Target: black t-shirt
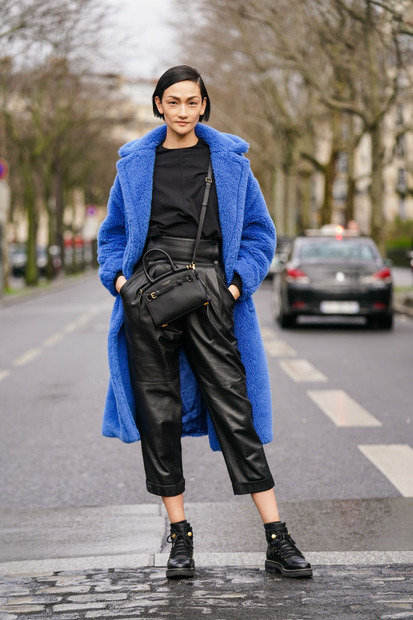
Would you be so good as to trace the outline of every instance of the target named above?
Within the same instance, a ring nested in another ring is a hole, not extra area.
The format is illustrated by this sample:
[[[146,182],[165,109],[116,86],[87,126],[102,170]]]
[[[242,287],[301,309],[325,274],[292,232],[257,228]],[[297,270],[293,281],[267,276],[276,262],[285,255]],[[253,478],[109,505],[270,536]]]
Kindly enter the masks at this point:
[[[156,148],[150,223],[147,238],[151,238],[160,235],[195,239],[197,231],[200,214],[205,188],[205,179],[207,175],[210,156],[209,147],[203,140],[199,139],[197,144],[191,147],[176,149],[167,149],[161,145]],[[222,241],[219,219],[215,182],[213,182],[209,197],[207,211],[202,233],[202,238]],[[242,282],[238,273],[234,273],[233,282],[242,293]],[[115,287],[117,278],[123,273],[119,270],[114,279]]]
[[[199,139],[198,143],[191,147],[175,149],[167,149],[161,145],[157,147],[154,171],[151,213],[148,235],[148,239],[160,235],[195,239],[199,220],[210,156],[209,147],[205,142]],[[220,228],[216,190],[214,182],[211,187],[205,221],[202,232],[202,238],[220,240],[222,237]]]

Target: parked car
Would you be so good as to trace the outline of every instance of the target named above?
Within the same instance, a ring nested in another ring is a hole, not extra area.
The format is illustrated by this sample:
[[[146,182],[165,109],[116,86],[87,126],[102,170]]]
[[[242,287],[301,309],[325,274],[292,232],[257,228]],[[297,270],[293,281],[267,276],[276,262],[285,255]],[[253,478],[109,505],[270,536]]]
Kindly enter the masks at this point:
[[[341,227],[329,227],[315,231],[308,231],[294,239],[289,256],[275,274],[273,282],[273,296],[272,300],[274,316],[281,327],[293,327],[300,315],[338,316],[358,316],[365,317],[369,324],[376,324],[385,329],[391,329],[393,322],[392,295],[393,291],[392,277],[389,262],[384,260],[373,240],[354,231],[346,231]]]
[[[27,259],[26,244],[24,243],[13,243],[9,245],[9,262],[11,274],[15,277],[24,277],[26,268]],[[46,247],[41,246],[37,246],[36,251],[36,263],[39,275],[42,277],[46,276],[47,265],[48,261],[48,251]],[[55,275],[59,270],[61,265],[60,254],[60,249],[56,246],[50,246],[49,251],[52,258],[52,263]]]
[[[273,279],[274,275],[282,268],[283,264],[287,259],[290,251],[293,238],[288,236],[277,236],[277,244],[274,256],[270,265],[266,278]]]

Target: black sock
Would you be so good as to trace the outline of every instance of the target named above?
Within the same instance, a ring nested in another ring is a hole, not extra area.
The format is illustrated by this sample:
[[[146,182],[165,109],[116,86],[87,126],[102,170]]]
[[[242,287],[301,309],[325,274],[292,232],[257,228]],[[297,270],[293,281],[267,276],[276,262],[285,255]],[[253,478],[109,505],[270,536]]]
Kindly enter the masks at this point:
[[[281,523],[281,521],[276,521],[272,522],[263,524],[266,531],[271,531],[274,527],[275,526],[279,526]]]

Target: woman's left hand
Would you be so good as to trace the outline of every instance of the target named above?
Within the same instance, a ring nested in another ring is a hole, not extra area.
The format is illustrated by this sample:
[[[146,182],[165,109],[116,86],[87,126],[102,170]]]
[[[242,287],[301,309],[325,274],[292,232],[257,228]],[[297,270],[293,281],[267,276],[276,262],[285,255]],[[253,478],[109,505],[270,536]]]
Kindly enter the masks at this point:
[[[237,300],[240,296],[240,292],[237,286],[233,284],[230,284],[228,288],[229,292],[231,293],[235,300]]]

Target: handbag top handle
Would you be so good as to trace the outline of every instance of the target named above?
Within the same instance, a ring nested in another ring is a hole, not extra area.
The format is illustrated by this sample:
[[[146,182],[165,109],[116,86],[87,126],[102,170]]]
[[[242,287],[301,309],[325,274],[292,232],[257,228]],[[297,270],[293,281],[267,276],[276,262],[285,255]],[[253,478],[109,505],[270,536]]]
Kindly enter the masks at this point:
[[[195,259],[198,248],[201,235],[205,219],[211,186],[213,181],[212,174],[212,167],[210,159],[208,169],[207,176],[205,180],[205,188],[201,210],[201,211],[193,253],[192,262],[192,266],[196,265],[195,264]]]

